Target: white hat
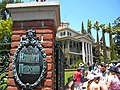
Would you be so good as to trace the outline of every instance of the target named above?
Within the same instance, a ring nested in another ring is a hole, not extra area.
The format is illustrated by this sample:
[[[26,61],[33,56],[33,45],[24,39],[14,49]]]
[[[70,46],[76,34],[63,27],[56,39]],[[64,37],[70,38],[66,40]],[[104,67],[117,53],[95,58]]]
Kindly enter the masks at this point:
[[[89,74],[91,75],[87,76],[87,79],[92,80],[94,79],[94,75],[93,74]]]
[[[114,67],[120,67],[120,63],[119,63]]]
[[[84,64],[82,63],[80,63],[79,66],[84,66]]]

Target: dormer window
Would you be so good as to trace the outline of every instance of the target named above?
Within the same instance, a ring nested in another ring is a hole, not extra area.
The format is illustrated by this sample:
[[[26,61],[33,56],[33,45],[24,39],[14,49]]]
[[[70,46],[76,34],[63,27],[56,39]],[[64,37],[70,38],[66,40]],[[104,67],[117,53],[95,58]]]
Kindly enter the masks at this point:
[[[64,27],[69,27],[69,23],[67,22],[61,22],[61,26]]]
[[[69,32],[67,32],[67,36],[71,36],[71,33]]]
[[[65,25],[64,23],[64,27],[67,27],[66,23]]]

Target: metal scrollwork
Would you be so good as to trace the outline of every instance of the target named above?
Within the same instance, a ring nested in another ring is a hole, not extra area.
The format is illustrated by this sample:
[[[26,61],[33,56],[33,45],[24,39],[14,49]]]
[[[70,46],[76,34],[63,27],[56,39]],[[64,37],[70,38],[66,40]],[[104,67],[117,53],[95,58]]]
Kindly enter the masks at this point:
[[[23,90],[31,90],[38,85],[43,78],[44,78],[44,74],[46,73],[46,63],[47,65],[46,59],[46,55],[42,46],[40,43],[40,42],[36,36],[36,34],[34,30],[31,29],[26,32],[26,38],[21,38],[21,40],[20,44],[17,49],[15,54],[14,55],[13,61],[12,64],[13,75],[16,82],[21,86]]]
[[[8,34],[3,38],[5,39],[1,42],[0,43],[0,90],[6,90],[6,89],[8,85],[7,84],[8,77],[8,73],[7,73],[9,69],[8,68],[10,61],[9,60],[10,56],[10,52],[8,51],[10,51],[10,47],[11,43],[10,44],[11,39],[9,35]]]

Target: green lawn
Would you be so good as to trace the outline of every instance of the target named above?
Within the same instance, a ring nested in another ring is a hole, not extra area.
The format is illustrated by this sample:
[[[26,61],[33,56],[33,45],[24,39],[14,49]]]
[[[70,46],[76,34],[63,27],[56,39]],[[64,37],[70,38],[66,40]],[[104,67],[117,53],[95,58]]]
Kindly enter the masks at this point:
[[[75,71],[69,71],[65,72],[65,86],[68,81],[68,78],[72,76],[73,76],[73,75]]]

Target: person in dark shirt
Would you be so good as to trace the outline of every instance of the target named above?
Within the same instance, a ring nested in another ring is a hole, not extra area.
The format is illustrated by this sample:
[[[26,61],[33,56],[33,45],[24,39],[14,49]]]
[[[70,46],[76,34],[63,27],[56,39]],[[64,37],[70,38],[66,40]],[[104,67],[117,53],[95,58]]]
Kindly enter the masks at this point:
[[[84,81],[85,69],[84,64],[80,63],[79,66],[79,68],[81,68],[82,73],[81,82],[83,86]]]

